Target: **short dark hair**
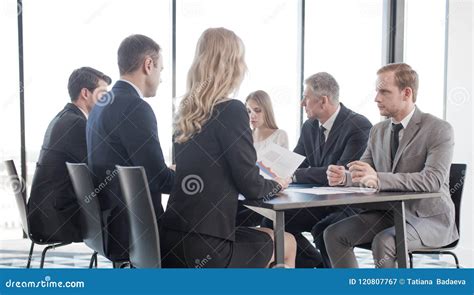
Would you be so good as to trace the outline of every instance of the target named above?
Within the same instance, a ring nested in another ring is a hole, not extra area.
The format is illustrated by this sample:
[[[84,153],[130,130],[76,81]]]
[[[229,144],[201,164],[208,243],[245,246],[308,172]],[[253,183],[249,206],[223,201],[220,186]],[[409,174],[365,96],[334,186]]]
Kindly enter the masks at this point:
[[[137,70],[143,62],[144,58],[148,55],[152,57],[155,65],[159,57],[159,53],[161,49],[159,45],[155,41],[148,37],[140,34],[136,34],[128,37],[123,40],[120,45],[118,51],[118,63],[120,75],[131,73]]]
[[[99,80],[104,80],[109,86],[112,81],[110,77],[99,71],[93,68],[89,67],[81,67],[73,71],[69,78],[68,85],[68,91],[72,102],[77,100],[82,89],[85,88],[92,92],[98,87]]]

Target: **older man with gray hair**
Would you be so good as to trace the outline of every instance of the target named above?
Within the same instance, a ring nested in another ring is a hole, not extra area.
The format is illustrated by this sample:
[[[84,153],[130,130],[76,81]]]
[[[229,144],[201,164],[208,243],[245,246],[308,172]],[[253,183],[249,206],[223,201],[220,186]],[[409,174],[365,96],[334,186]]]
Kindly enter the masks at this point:
[[[329,165],[345,165],[360,158],[366,147],[370,130],[372,126],[368,119],[363,116],[352,111],[339,102],[339,85],[333,76],[325,72],[321,72],[313,75],[305,80],[305,88],[301,105],[305,110],[308,118],[302,127],[299,140],[294,152],[307,157],[293,176],[293,183],[313,184],[320,186],[328,186],[326,171]],[[345,210],[338,208],[327,207],[329,208],[306,208],[285,211],[286,230],[294,235],[298,244],[296,267],[331,267],[325,248],[322,233],[326,227],[336,221],[352,215],[356,212],[349,208]],[[322,261],[317,251],[301,233],[312,231],[315,242],[321,253]],[[269,221],[265,219],[264,224],[268,225]]]

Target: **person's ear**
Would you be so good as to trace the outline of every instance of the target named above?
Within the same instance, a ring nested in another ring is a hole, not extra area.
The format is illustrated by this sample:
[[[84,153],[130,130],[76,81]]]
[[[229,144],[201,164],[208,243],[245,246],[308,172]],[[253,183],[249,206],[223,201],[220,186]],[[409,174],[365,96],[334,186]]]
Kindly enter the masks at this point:
[[[151,73],[154,66],[154,62],[153,62],[152,58],[148,57],[146,57],[144,61],[144,66],[145,72],[147,75]]]
[[[329,102],[329,97],[327,96],[321,96],[321,100],[322,104],[328,104]]]
[[[82,88],[80,92],[80,98],[85,98],[83,99],[88,100],[90,95],[91,95],[91,92],[86,88]]]
[[[405,99],[409,99],[412,98],[413,94],[413,90],[409,87],[405,87],[403,91],[402,92],[405,98]]]

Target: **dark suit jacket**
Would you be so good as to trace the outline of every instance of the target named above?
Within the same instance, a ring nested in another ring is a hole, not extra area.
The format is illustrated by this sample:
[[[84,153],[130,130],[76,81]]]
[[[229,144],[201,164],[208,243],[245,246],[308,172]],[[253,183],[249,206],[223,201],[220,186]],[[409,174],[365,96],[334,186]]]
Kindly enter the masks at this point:
[[[298,183],[308,183],[324,185],[328,185],[326,172],[329,165],[345,165],[350,162],[359,159],[366,148],[370,130],[373,125],[362,115],[358,114],[347,108],[341,103],[341,108],[331,129],[322,152],[322,156],[320,156],[319,145],[319,124],[318,120],[308,119],[303,125],[298,143],[294,150],[294,152],[306,157],[306,159],[295,173],[296,179]]]
[[[104,222],[108,226],[109,235],[105,236],[106,250],[111,257],[124,257],[128,256],[129,236],[129,227],[127,213],[121,193],[119,181],[116,173],[114,173],[115,165],[130,166],[141,166],[145,168],[154,207],[157,217],[163,213],[161,202],[161,193],[170,193],[174,179],[174,172],[167,167],[164,160],[158,136],[156,116],[149,104],[140,98],[136,90],[129,84],[123,81],[117,81],[105,99],[106,103],[97,104],[90,113],[86,128],[88,156],[88,164],[95,177],[94,181],[99,191],[100,201]]]
[[[248,199],[259,199],[272,196],[279,191],[279,185],[271,180],[266,180],[259,174],[259,170],[255,164],[257,159],[250,128],[248,115],[242,102],[235,100],[229,100],[215,106],[213,115],[198,134],[194,135],[192,139],[182,144],[175,144],[177,177],[177,182],[170,196],[167,209],[163,216],[162,223],[163,227],[184,232],[193,232],[233,241],[235,241],[236,217],[239,192]]]
[[[28,202],[28,221],[33,238],[44,242],[63,241],[82,241],[78,213],[79,209],[66,167],[65,162],[81,163],[87,159],[86,138],[85,139],[86,118],[80,109],[72,103],[68,103],[56,116],[50,123],[47,129],[38,161],[31,189],[31,195]]]

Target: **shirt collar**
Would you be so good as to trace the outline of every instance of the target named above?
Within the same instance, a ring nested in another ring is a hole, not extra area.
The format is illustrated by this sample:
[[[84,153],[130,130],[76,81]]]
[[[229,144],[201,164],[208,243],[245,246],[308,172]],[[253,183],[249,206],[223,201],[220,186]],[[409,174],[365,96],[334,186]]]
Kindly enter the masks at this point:
[[[136,91],[138,93],[139,97],[143,99],[144,97],[140,89],[135,85],[131,82],[127,80],[123,79],[119,79],[119,81],[121,81],[127,83],[133,87]]]
[[[71,105],[76,108],[82,112],[86,119],[88,119],[88,113],[82,109],[82,108],[75,104],[76,103],[71,102],[71,103],[68,104]]]
[[[392,124],[397,124],[401,123],[402,124],[404,129],[405,129],[413,116],[416,108],[416,105],[411,112],[404,118],[399,122],[395,121],[392,117],[391,120]]]
[[[88,113],[84,111],[84,110],[79,107],[78,108],[84,115],[87,120],[88,118]]]
[[[339,104],[337,109],[333,115],[323,124],[319,123],[319,126],[321,126],[321,125],[329,132],[331,129],[337,117],[338,113],[339,113],[341,108],[340,104]]]

